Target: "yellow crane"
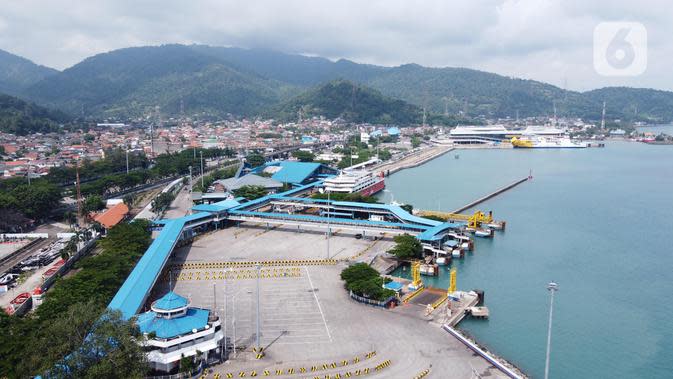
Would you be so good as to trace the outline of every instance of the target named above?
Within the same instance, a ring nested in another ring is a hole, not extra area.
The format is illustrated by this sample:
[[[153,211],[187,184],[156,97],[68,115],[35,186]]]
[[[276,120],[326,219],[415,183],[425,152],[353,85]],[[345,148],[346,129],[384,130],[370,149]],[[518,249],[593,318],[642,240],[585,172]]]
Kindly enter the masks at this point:
[[[412,281],[411,286],[415,289],[419,289],[423,287],[423,283],[421,279],[420,270],[421,261],[416,261],[411,264],[411,271]]]
[[[448,221],[462,221],[467,222],[469,228],[478,228],[484,223],[488,224],[493,222],[492,212],[485,213],[481,211],[476,211],[473,215],[464,214],[435,211],[424,210],[420,210],[416,213],[421,216],[433,216],[438,217],[444,219]]]

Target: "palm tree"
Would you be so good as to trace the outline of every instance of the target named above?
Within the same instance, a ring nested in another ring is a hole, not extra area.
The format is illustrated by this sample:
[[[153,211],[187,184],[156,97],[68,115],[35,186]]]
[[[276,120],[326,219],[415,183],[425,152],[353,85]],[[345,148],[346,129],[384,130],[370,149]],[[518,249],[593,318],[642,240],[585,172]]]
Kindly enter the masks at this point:
[[[63,260],[68,260],[70,256],[76,252],[77,250],[77,242],[78,238],[77,233],[76,234],[72,236],[66,245],[61,251],[60,256]]]

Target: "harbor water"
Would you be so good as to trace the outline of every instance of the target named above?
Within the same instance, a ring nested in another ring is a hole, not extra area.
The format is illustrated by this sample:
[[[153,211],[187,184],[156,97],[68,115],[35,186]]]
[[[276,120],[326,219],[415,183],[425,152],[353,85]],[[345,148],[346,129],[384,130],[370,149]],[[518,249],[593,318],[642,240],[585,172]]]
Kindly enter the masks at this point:
[[[476,207],[484,211],[492,210],[496,219],[507,220],[507,229],[491,239],[477,239],[475,251],[452,264],[458,268],[458,289],[483,289],[491,315],[489,320],[465,320],[459,326],[485,347],[515,364],[533,378],[543,378],[549,302],[547,283],[553,280],[560,284],[555,299],[550,378],[673,378],[673,244],[673,146],[653,146],[639,143],[609,142],[605,148],[562,150],[545,149],[535,150],[503,149],[454,151],[416,168],[404,170],[387,178],[387,191],[380,196],[384,199],[413,204],[416,208],[451,211],[532,172],[534,178]],[[448,270],[443,268],[439,278],[423,277],[426,285],[448,288]],[[394,274],[406,276],[408,271],[397,270]]]

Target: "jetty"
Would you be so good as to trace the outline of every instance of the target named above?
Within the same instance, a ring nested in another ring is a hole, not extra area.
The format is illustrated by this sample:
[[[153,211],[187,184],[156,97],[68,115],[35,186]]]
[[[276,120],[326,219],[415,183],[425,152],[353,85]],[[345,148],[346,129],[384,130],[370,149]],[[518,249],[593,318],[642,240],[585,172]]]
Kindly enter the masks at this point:
[[[526,182],[532,178],[531,176],[527,176],[527,177],[520,179],[493,192],[486,195],[455,210],[450,213],[456,214],[460,213],[466,210],[474,207],[486,201],[513,188],[522,183]]]
[[[415,152],[405,156],[400,159],[393,162],[382,164],[371,168],[372,171],[383,172],[387,176],[404,169],[416,167],[428,162],[429,161],[441,156],[455,149],[454,147],[441,145],[437,145],[432,147]]]

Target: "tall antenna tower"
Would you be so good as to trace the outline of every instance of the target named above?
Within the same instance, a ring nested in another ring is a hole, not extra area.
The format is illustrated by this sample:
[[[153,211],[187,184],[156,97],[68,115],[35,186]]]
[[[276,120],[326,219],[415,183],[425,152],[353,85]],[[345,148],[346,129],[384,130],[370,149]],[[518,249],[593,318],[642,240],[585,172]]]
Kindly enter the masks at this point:
[[[444,115],[447,116],[448,116],[448,108],[449,98],[445,96],[441,99],[444,101]]]
[[[184,117],[184,102],[182,96],[180,98],[180,108],[179,110],[180,114],[180,118],[183,119]]]
[[[557,113],[556,102],[554,99],[553,104],[553,126],[556,126],[557,122]]]
[[[150,153],[152,156],[154,152],[153,133],[153,122],[149,125],[150,143]]]
[[[603,105],[602,112],[601,125],[601,129],[605,129],[605,123],[606,107],[606,103],[604,100]]]
[[[76,194],[77,208],[77,212],[78,224],[82,224],[83,217],[82,216],[82,202],[80,186],[79,164],[79,158],[76,162]]]
[[[464,116],[467,116],[468,112],[468,103],[467,99],[464,99],[463,112]]]
[[[426,126],[427,116],[426,108],[425,103],[423,107],[423,111],[422,126],[424,127]]]

